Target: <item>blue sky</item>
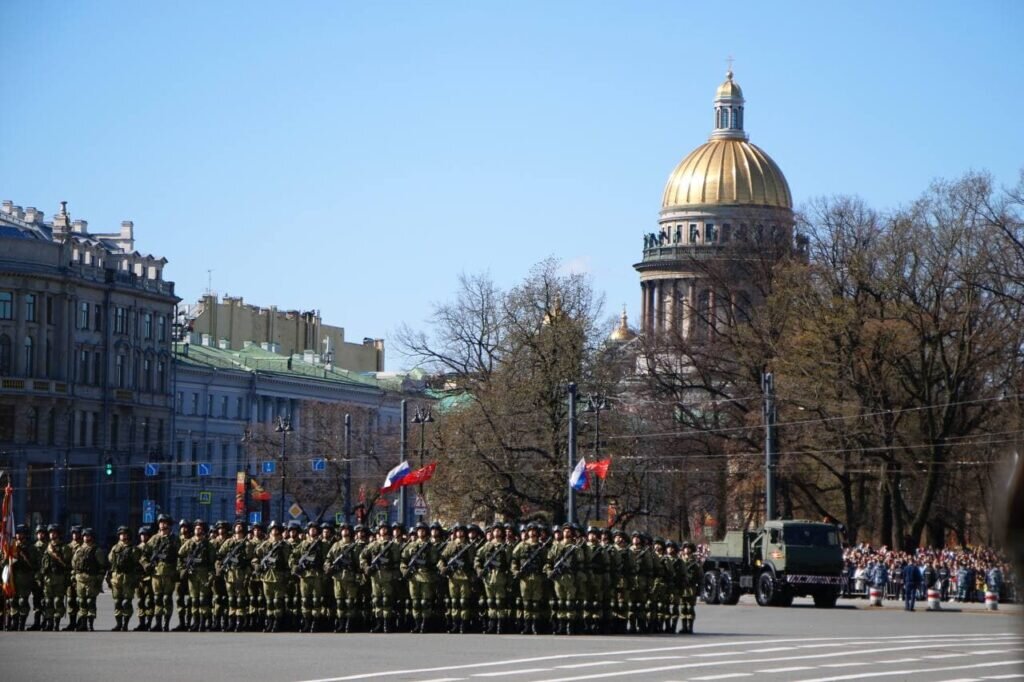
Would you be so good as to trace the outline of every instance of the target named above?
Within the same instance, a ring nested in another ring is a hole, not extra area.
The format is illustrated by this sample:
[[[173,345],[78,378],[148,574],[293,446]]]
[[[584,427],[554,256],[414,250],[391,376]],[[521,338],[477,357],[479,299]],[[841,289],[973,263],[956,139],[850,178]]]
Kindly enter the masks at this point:
[[[0,197],[53,213],[62,199],[96,231],[114,230],[122,219],[133,219],[140,251],[166,256],[180,296],[191,302],[206,288],[210,268],[214,291],[281,308],[320,309],[327,323],[345,326],[348,340],[391,335],[402,322],[422,326],[432,304],[452,297],[459,272],[489,271],[499,284],[510,286],[547,255],[591,272],[611,318],[624,302],[635,317],[640,291],[632,265],[640,256],[643,233],[654,230],[664,183],[673,167],[710,133],[712,96],[731,54],[747,100],[745,124],[753,142],[770,153],[787,175],[796,204],[821,195],[858,194],[880,209],[911,201],[935,178],[988,169],[1002,184],[1014,183],[1024,163],[1024,136],[1021,132],[1024,2],[484,2],[202,2],[186,3],[8,0],[0,4],[4,37],[0,62]],[[388,368],[404,365],[391,346]]]

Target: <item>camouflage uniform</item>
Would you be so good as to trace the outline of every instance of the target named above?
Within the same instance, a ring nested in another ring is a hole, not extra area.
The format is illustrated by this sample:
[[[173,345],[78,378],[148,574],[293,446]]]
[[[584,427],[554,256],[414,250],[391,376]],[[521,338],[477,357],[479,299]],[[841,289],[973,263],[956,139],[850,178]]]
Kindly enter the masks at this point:
[[[635,570],[633,555],[628,546],[625,533],[620,530],[613,532],[614,545],[610,551],[610,564],[612,568],[613,615],[615,620],[615,631],[621,633],[626,632],[631,606],[633,577]]]
[[[74,568],[72,567],[69,574],[66,589],[67,607],[69,619],[69,623],[65,628],[66,631],[76,629],[79,609],[76,574]],[[81,526],[73,526],[71,529],[71,539],[68,544],[72,557],[81,544]]]
[[[506,625],[509,616],[508,601],[508,586],[511,581],[511,549],[507,543],[492,536],[492,539],[475,550],[474,569],[482,582],[486,597],[486,614],[487,620],[484,631],[489,634],[501,634]]]
[[[214,570],[212,585],[212,630],[217,631],[227,631],[228,607],[228,600],[224,576],[220,571]],[[214,525],[215,530],[210,540],[215,556],[219,553],[220,548],[229,536],[229,525],[226,521],[220,520]]]
[[[41,573],[44,589],[44,630],[58,630],[61,618],[66,614],[65,600],[70,578],[72,554],[70,547],[61,542],[58,527],[50,525],[50,540],[40,562],[41,566]]]
[[[681,574],[680,606],[682,626],[682,633],[690,635],[693,631],[693,625],[695,618],[695,608],[698,594],[703,578],[703,572],[699,562],[693,555],[695,548],[692,543],[686,543],[684,547],[682,561]]]
[[[597,634],[606,626],[610,599],[610,548],[599,543],[597,529],[588,530],[588,541],[586,546],[589,557],[588,565],[589,569],[588,589],[585,598],[584,610],[585,626],[586,630],[592,634]]]
[[[33,547],[34,555],[36,558],[36,570],[33,576],[33,584],[32,603],[34,622],[28,629],[34,631],[40,630],[42,625],[43,607],[43,588],[41,574],[40,570],[42,557],[46,550],[48,539],[45,527],[41,525],[37,525],[35,529],[35,534],[36,538]]]
[[[528,538],[514,547],[511,561],[513,577],[518,578],[523,607],[523,625],[522,634],[532,633],[538,634],[538,621],[541,611],[541,601],[544,597],[544,577],[542,573],[547,557],[548,547],[537,540],[537,527],[528,528]]]
[[[282,539],[279,531],[283,528],[276,522],[272,522],[270,526],[272,537],[259,546],[253,559],[253,565],[262,584],[266,605],[267,623],[264,631],[278,632],[283,628],[287,612],[287,592],[290,573],[289,566],[292,550],[291,544]]]
[[[328,550],[324,563],[324,573],[332,579],[336,610],[335,632],[350,632],[356,626],[356,620],[359,616],[360,585],[364,578],[359,567],[359,555],[363,548],[362,544],[351,537],[350,528],[347,524],[342,526],[342,537]]]
[[[77,629],[81,631],[92,631],[96,614],[96,600],[102,586],[102,582],[106,567],[106,558],[95,542],[95,537],[92,529],[84,529],[83,534],[84,540],[75,551],[72,558],[72,565],[76,578],[76,591],[79,604],[79,615]]]
[[[417,537],[406,544],[402,551],[401,564],[401,575],[407,581],[413,622],[412,632],[426,632],[429,626],[428,621],[432,618],[436,595],[436,585],[438,581],[437,564],[439,559],[436,545],[427,537],[428,531],[426,524],[420,523],[417,527]]]
[[[150,527],[142,527],[139,534],[140,539],[137,545],[137,558],[140,564],[141,574],[135,590],[139,615],[139,622],[134,631],[149,631],[154,613],[155,603],[153,582],[145,567],[149,565],[148,560],[150,549],[147,543],[151,535]]]
[[[324,616],[324,583],[323,566],[328,547],[320,536],[319,529],[316,525],[311,523],[306,530],[314,532],[296,546],[292,553],[290,562],[293,575],[298,577],[301,602],[301,619],[299,625],[300,631],[313,632],[315,628],[317,619]]]
[[[35,577],[39,567],[39,557],[35,548],[28,540],[28,526],[17,526],[12,558],[12,565],[15,594],[8,603],[8,630],[24,630],[30,607],[30,598],[35,588]]]
[[[139,548],[129,543],[129,529],[123,526],[118,529],[119,540],[111,549],[108,555],[110,570],[108,581],[113,601],[116,624],[113,631],[127,631],[127,627],[133,612],[132,605],[132,598],[138,584],[141,573],[141,566],[139,562]]]
[[[555,598],[551,606],[553,630],[556,634],[572,634],[577,615],[577,573],[583,566],[583,558],[580,547],[574,542],[571,524],[566,524],[563,528],[563,540],[553,542],[548,552],[545,564],[545,573],[553,584]]]
[[[650,546],[643,546],[646,539],[641,533],[634,532],[632,536],[633,542],[629,550],[631,554],[633,572],[632,579],[630,604],[628,618],[629,626],[633,632],[646,632],[649,621],[647,616],[652,605],[650,590],[655,570],[655,562]]]
[[[225,630],[236,632],[240,631],[249,612],[249,579],[251,571],[251,559],[252,543],[245,537],[245,523],[235,523],[236,534],[222,542],[218,550],[216,567],[224,582],[227,604],[228,620]]]
[[[395,614],[394,601],[395,597],[394,585],[401,559],[401,549],[398,543],[382,531],[376,540],[367,544],[360,557],[360,566],[364,573],[371,579],[373,607],[375,621],[373,632],[388,632]]]
[[[168,631],[174,605],[173,601],[178,579],[177,565],[179,544],[178,538],[170,533],[170,518],[162,515],[160,525],[160,531],[147,541],[146,550],[142,559],[143,567],[151,577],[154,605],[154,622],[151,631]]]
[[[192,618],[190,628],[194,632],[198,631],[205,632],[212,628],[212,589],[213,577],[216,561],[216,551],[206,532],[206,522],[196,521],[194,536],[182,542],[178,554],[183,578],[187,583],[189,599],[187,603],[191,611]]]

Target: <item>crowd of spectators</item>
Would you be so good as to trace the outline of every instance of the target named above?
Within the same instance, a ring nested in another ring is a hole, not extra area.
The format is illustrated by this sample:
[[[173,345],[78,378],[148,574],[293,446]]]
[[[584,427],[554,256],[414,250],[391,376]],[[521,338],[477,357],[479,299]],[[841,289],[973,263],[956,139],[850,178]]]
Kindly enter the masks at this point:
[[[921,548],[912,553],[890,549],[886,547],[874,548],[865,543],[847,548],[844,552],[844,597],[864,597],[872,587],[882,589],[883,598],[902,600],[904,596],[904,568],[909,564],[914,566],[921,578],[917,581],[918,599],[926,599],[928,589],[937,589],[942,602],[984,602],[986,592],[997,593],[1001,602],[1018,602],[1016,578],[1007,560],[991,549],[983,547],[968,547],[953,549]]]

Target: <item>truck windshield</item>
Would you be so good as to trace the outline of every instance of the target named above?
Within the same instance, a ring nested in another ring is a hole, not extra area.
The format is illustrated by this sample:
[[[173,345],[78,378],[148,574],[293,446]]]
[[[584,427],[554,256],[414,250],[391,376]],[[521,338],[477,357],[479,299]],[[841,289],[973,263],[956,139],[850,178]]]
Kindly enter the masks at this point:
[[[827,526],[807,525],[786,525],[783,529],[783,540],[785,545],[804,546],[834,546],[838,544],[838,538],[835,529]]]

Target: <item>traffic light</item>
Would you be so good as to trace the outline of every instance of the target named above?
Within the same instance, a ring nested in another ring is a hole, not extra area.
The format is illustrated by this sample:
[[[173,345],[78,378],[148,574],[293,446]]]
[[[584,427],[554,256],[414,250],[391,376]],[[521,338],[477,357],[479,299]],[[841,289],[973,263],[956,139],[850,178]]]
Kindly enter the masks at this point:
[[[113,462],[111,458],[107,458],[105,462],[105,475],[109,477],[113,475]]]

